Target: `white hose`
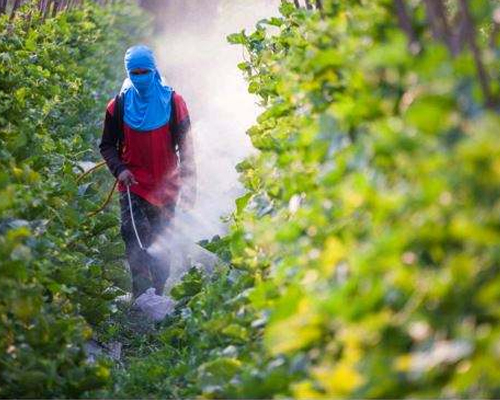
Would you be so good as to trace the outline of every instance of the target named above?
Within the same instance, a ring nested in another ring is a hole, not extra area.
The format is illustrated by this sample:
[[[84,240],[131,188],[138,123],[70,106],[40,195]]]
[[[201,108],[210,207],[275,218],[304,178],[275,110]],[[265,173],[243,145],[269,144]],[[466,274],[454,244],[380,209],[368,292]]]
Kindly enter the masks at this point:
[[[129,207],[132,223],[133,229],[140,248],[141,250],[145,250],[145,249],[140,239],[136,226],[132,208],[132,203],[131,198],[129,185],[127,185],[127,195],[128,199]]]

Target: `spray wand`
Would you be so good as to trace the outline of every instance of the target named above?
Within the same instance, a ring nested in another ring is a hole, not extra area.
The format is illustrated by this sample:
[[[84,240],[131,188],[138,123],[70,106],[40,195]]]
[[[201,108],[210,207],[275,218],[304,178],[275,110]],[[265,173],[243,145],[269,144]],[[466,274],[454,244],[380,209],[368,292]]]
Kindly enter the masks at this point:
[[[133,213],[132,204],[130,192],[130,187],[131,186],[127,185],[127,194],[129,207],[132,224],[135,235],[138,243],[141,250],[146,251],[147,251],[145,247],[143,245],[139,235],[137,229],[135,222],[134,214]]]

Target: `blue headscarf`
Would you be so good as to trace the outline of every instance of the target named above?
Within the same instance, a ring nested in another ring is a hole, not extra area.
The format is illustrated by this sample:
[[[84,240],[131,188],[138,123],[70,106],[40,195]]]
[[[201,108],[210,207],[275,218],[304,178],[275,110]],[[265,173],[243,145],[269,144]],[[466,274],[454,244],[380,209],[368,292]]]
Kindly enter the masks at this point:
[[[169,121],[171,112],[172,88],[166,85],[157,68],[155,58],[151,49],[144,45],[137,45],[127,49],[124,60],[128,77],[124,82],[121,90],[124,94],[124,120],[131,128],[141,131],[147,131],[155,129],[164,125]],[[138,75],[132,75],[131,71],[138,68],[149,69],[149,73]]]

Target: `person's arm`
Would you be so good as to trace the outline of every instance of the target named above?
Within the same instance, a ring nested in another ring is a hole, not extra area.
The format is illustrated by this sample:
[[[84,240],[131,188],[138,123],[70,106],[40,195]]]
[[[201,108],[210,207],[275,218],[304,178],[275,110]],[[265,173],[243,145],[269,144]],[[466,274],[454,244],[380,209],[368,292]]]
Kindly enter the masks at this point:
[[[127,169],[124,163],[121,161],[119,153],[119,130],[118,123],[114,117],[113,113],[114,109],[114,100],[112,100],[107,107],[105,118],[103,131],[99,148],[100,148],[100,152],[114,178],[118,178],[121,173]]]
[[[182,186],[181,199],[184,204],[192,207],[196,200],[197,179],[193,140],[191,129],[190,119],[186,104],[181,96],[176,94],[175,102],[177,124],[175,133],[179,138],[179,149],[180,171]]]

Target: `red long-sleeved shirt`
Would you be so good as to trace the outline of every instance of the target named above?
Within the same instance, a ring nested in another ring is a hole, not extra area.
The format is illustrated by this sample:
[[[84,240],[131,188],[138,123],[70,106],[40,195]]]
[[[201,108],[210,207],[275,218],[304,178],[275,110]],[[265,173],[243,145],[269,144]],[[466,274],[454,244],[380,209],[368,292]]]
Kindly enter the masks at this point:
[[[190,122],[187,107],[182,97],[174,91],[173,98],[175,112],[172,127],[170,122],[156,129],[149,131],[136,131],[123,122],[123,143],[119,147],[119,125],[115,115],[115,99],[111,100],[107,107],[102,138],[100,145],[100,151],[112,174],[116,177],[125,169],[130,170],[139,184],[130,186],[130,190],[154,205],[159,206],[176,203],[181,185],[187,184],[193,196],[195,184],[195,173],[192,140],[190,133]],[[178,135],[179,155],[175,152],[172,135]],[[119,182],[118,190],[123,192],[127,188]]]

